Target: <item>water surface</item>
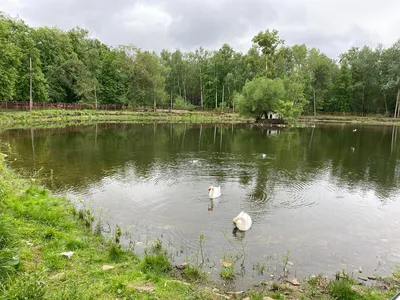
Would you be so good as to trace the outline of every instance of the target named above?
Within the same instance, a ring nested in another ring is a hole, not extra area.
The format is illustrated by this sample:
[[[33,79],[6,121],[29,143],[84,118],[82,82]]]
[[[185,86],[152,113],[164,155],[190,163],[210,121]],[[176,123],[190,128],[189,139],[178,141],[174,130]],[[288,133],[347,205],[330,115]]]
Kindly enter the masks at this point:
[[[314,128],[298,128],[264,129],[247,125],[121,124],[100,124],[92,126],[34,130],[11,130],[0,133],[0,137],[4,150],[11,149],[10,159],[14,168],[46,178],[44,183],[57,193],[66,194],[73,199],[90,201],[96,210],[103,208],[103,220],[112,227],[117,224],[129,231],[139,253],[149,239],[161,238],[172,253],[176,262],[183,263],[187,255],[193,260],[196,255],[200,233],[205,237],[204,254],[207,261],[205,270],[217,276],[220,269],[219,259],[226,253],[237,254],[244,250],[246,254],[243,267],[239,259],[236,269],[239,274],[235,284],[239,287],[282,275],[283,259],[288,254],[291,264],[286,267],[292,275],[300,277],[320,273],[330,275],[341,269],[352,271],[361,267],[366,271],[387,274],[400,262],[400,168],[400,145],[396,127],[325,126]],[[232,219],[243,209],[253,218],[253,228],[243,235],[233,231]],[[207,188],[212,184],[222,186],[222,197],[212,203],[208,198]],[[260,274],[256,264],[265,265],[265,272]]]

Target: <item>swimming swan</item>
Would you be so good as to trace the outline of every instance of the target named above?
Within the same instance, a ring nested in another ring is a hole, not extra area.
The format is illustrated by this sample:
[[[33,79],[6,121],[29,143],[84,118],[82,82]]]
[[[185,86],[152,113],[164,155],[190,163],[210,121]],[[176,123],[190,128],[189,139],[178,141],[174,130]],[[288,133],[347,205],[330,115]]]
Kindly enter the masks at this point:
[[[208,190],[209,194],[209,198],[212,199],[217,198],[221,196],[221,188],[219,185],[218,187],[210,186]]]
[[[247,231],[252,225],[252,220],[250,216],[246,213],[243,210],[238,216],[233,219],[233,223],[235,223],[237,228],[241,231]]]

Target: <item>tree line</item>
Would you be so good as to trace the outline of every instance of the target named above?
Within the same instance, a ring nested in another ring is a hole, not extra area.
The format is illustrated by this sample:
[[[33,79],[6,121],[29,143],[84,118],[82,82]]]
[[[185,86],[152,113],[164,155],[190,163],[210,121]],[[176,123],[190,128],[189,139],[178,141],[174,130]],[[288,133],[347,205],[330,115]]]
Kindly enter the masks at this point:
[[[80,28],[63,31],[57,28],[42,27],[32,28],[20,19],[14,19],[0,12],[0,101],[28,101],[30,88],[29,81],[32,74],[33,98],[35,102],[54,102],[96,104],[113,104],[152,107],[163,106],[186,108],[198,107],[223,109],[230,108],[260,117],[266,109],[273,109],[288,117],[296,116],[304,111],[311,113],[326,112],[375,113],[400,115],[400,40],[387,49],[381,46],[374,48],[366,46],[361,48],[353,47],[334,60],[315,48],[309,48],[305,45],[286,45],[275,30],[267,30],[256,35],[252,40],[252,47],[245,53],[235,51],[229,44],[223,44],[219,50],[208,50],[201,48],[188,52],[163,50],[159,53],[143,50],[132,45],[111,47],[90,36],[88,31]],[[32,70],[29,63],[31,58]]]

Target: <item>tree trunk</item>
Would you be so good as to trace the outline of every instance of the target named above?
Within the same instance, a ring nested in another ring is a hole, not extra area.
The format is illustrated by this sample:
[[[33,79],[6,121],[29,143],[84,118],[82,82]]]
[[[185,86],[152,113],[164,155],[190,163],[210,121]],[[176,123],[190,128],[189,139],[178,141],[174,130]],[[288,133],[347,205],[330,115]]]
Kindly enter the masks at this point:
[[[97,110],[98,107],[97,102],[97,97],[96,88],[96,84],[94,87],[95,104],[95,109]]]
[[[201,64],[200,67],[200,90],[201,96],[200,94],[201,98],[201,108],[204,109],[204,101],[203,90],[202,75]]]
[[[394,118],[397,118],[399,115],[399,102],[400,94],[400,90],[399,88],[397,95],[396,105],[395,107]]]
[[[222,106],[222,113],[224,109],[224,86],[223,84],[222,95],[222,103],[221,108]]]
[[[363,84],[363,89],[362,100],[362,104],[361,115],[364,116],[364,108],[365,94],[365,89]]]
[[[215,90],[216,88],[215,97],[215,105],[216,105],[215,107],[217,110],[218,106],[218,101],[217,86],[217,80],[216,78]]]
[[[179,76],[178,79],[178,86],[179,94],[182,98],[182,95],[180,83]]]
[[[387,116],[388,114],[388,110],[386,97],[386,93],[384,91],[383,94],[384,98],[385,110]]]
[[[170,98],[170,110],[172,110],[173,106],[173,99],[172,95],[172,91],[171,89]]]
[[[228,84],[228,100],[231,99],[230,95],[231,95],[230,91],[230,87]],[[232,99],[233,111],[234,113],[234,104]]]
[[[313,90],[313,95],[314,109],[314,116],[316,116],[316,92],[314,87]]]
[[[33,102],[32,89],[33,91],[32,84],[33,86],[32,81],[32,61],[31,56],[29,61],[30,63],[30,91],[29,95],[30,99],[30,112],[32,112],[33,108]]]
[[[186,89],[186,78],[183,82],[184,95],[184,99],[186,105],[187,104],[187,100]]]
[[[157,109],[156,107],[157,105],[156,101],[157,103],[157,95],[155,90],[154,92],[154,98],[153,109],[155,113]]]

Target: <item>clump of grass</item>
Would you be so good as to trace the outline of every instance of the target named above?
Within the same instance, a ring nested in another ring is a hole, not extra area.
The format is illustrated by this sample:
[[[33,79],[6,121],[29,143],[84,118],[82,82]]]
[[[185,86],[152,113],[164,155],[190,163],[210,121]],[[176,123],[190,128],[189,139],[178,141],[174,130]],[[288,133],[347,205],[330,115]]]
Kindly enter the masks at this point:
[[[224,254],[222,259],[221,262],[223,266],[220,272],[220,275],[223,279],[228,280],[232,280],[236,277],[235,270],[235,257],[237,256],[230,254]]]
[[[69,238],[71,239],[67,239],[65,246],[68,251],[76,250],[86,248],[87,246],[87,244],[82,241],[75,238]]]
[[[163,247],[161,239],[157,239],[155,243],[151,248],[149,252],[146,250],[146,255],[143,259],[141,265],[141,270],[146,273],[159,274],[165,274],[169,272],[172,268],[172,266],[169,260],[168,253]]]
[[[195,266],[191,265],[188,265],[183,272],[183,275],[187,280],[192,281],[199,281],[203,280],[206,276],[206,275],[202,270]]]
[[[126,252],[123,250],[121,250],[119,246],[115,244],[111,244],[108,254],[110,260],[115,261],[121,261],[125,256]]]
[[[10,221],[4,216],[0,216],[0,281],[14,271],[19,264],[19,258],[14,251],[15,236],[12,229],[10,225]]]
[[[196,259],[194,263],[189,265],[188,266],[183,272],[183,275],[187,280],[192,281],[199,281],[203,280],[207,277],[205,271],[204,273],[203,268],[205,261],[203,251],[203,249],[205,238],[203,234],[202,233],[199,237],[199,244],[196,255]]]
[[[13,282],[8,282],[7,288],[2,291],[4,296],[5,297],[1,299],[34,299],[36,300],[45,299],[46,287],[42,277],[39,276],[35,273],[31,274],[29,273],[25,273],[16,280],[12,281]]]
[[[146,273],[163,274],[165,274],[171,270],[172,268],[171,264],[168,258],[165,254],[156,254],[154,255],[146,255],[143,259],[141,266],[141,270]]]
[[[58,234],[57,230],[52,227],[49,227],[43,234],[43,239],[46,240],[51,240],[56,238]]]
[[[230,266],[232,267],[223,267],[220,272],[221,279],[222,278],[226,280],[231,280],[235,279],[236,275],[235,274],[234,267]]]
[[[353,283],[347,280],[341,279],[340,280],[336,280],[332,281],[331,282],[328,288],[329,292],[330,295],[336,299],[347,300],[353,300],[362,299],[360,295],[355,291],[351,288]]]
[[[258,275],[259,275],[259,276],[264,274],[265,268],[265,264],[263,263],[258,262],[255,264],[253,264],[253,270],[256,270]]]

